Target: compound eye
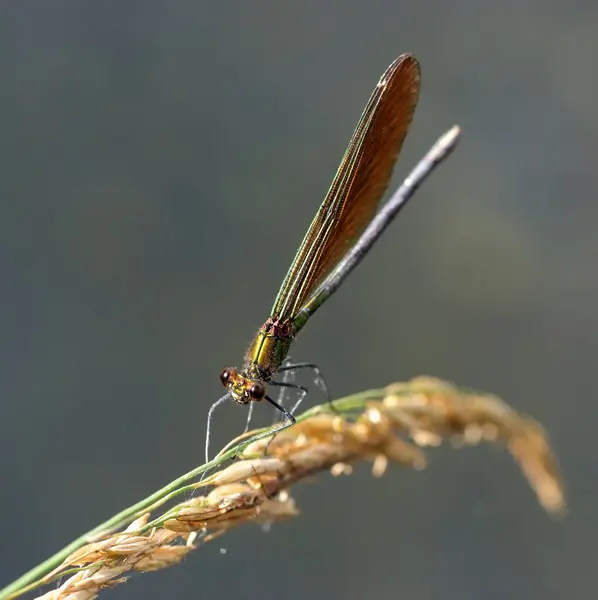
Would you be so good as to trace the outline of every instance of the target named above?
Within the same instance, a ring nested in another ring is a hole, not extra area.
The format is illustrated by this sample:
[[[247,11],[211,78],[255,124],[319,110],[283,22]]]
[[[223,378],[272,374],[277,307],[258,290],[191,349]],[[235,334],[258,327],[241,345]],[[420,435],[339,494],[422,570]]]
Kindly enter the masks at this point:
[[[252,400],[258,401],[263,399],[266,393],[265,387],[261,382],[256,382],[252,384],[249,390],[249,395]]]
[[[229,368],[225,368],[221,371],[220,375],[220,379],[223,386],[226,387],[228,386],[228,383],[231,377],[231,371]]]

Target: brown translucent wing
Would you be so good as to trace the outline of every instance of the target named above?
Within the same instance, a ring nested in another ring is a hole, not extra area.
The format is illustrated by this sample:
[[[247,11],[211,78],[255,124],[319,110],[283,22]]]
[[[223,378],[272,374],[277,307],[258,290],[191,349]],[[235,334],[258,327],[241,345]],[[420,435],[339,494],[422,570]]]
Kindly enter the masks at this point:
[[[309,228],[280,289],[272,309],[271,316],[282,320],[294,317],[317,287],[333,269],[363,231],[375,213],[380,199],[387,187],[396,161],[411,121],[417,103],[420,84],[419,62],[412,55],[402,54],[390,65],[375,88],[363,112],[329,190]]]

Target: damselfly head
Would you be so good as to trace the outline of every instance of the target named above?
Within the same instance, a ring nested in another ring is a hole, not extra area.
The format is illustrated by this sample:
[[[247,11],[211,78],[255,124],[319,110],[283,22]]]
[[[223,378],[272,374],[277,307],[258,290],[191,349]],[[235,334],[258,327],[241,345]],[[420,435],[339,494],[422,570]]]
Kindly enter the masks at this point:
[[[222,370],[220,374],[220,379],[224,387],[227,388],[235,402],[245,405],[255,401],[260,401],[266,396],[266,386],[260,381],[245,377],[236,369],[232,367],[227,367]]]

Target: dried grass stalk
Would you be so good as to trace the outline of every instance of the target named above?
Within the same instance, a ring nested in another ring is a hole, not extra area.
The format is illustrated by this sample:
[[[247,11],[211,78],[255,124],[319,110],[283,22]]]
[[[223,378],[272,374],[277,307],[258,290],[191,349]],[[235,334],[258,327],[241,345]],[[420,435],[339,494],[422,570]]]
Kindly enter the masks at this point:
[[[55,565],[36,578],[0,597],[11,598],[58,578],[68,576],[59,587],[40,597],[49,600],[84,600],[95,598],[102,589],[121,584],[134,571],[155,571],[178,563],[191,551],[240,525],[247,523],[269,524],[299,515],[289,490],[292,485],[320,471],[330,471],[334,475],[351,473],[351,464],[364,460],[371,462],[373,475],[381,477],[390,461],[417,469],[426,467],[426,459],[422,446],[438,446],[444,439],[470,445],[485,441],[504,444],[519,464],[543,507],[554,516],[565,512],[563,485],[544,430],[530,417],[519,414],[496,397],[463,390],[437,379],[422,377],[406,383],[395,383],[382,390],[373,390],[335,402],[336,412],[326,405],[314,408],[300,417],[297,424],[273,438],[265,438],[245,446],[235,462],[225,467],[223,463],[235,453],[240,438],[231,443],[214,461],[192,472],[80,539],[75,551],[54,557]],[[150,513],[180,493],[192,489],[198,490],[200,495],[171,507],[150,521]],[[123,531],[113,533],[114,525],[128,517],[129,524]],[[202,474],[204,480],[188,485],[189,479]]]

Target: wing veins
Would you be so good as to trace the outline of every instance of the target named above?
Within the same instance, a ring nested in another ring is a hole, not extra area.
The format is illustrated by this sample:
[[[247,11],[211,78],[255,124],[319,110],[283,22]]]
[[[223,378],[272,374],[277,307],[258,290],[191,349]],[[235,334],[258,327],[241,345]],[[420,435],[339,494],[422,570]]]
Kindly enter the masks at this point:
[[[414,111],[419,89],[419,66],[415,58],[410,55],[401,55],[388,68],[373,91],[363,112],[327,194],[308,230],[280,289],[270,315],[280,319],[292,319],[339,261],[375,214],[377,205],[386,188]]]

